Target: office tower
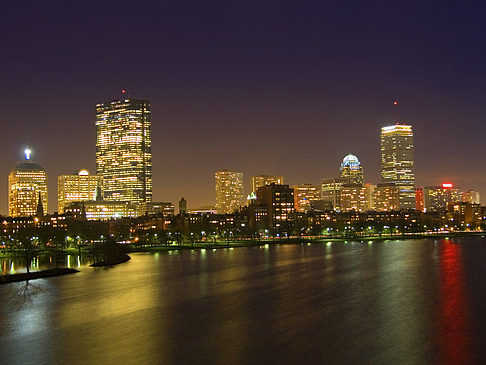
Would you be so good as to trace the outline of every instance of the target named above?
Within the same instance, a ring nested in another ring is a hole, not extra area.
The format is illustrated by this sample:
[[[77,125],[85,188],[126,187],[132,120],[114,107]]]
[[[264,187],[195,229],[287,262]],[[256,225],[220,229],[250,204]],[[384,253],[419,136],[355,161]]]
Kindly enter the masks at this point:
[[[261,175],[260,176],[256,176],[252,177],[251,181],[252,183],[252,193],[256,194],[256,192],[258,188],[263,186],[272,184],[272,183],[280,185],[284,184],[284,180],[283,176]]]
[[[339,177],[337,178],[327,178],[321,179],[321,192],[322,200],[331,204],[333,209],[339,211],[340,209],[340,193],[341,187],[345,184],[351,183],[351,179],[348,177]]]
[[[379,183],[376,187],[374,194],[374,209],[377,211],[394,211],[399,209],[400,205],[400,195],[399,188],[393,183]]]
[[[289,231],[294,220],[294,189],[290,188],[289,185],[284,185],[270,184],[258,188],[256,193],[257,197],[257,205],[264,207],[266,207],[267,219],[268,222],[267,227],[276,233],[281,232],[287,232]]]
[[[18,163],[15,168],[11,170],[8,180],[8,196],[9,216],[14,217],[34,216],[38,210],[39,199],[42,204],[43,213],[48,211],[48,200],[47,177],[45,169],[40,164],[29,161],[31,152],[28,148],[25,152],[25,161]]]
[[[381,139],[380,143],[381,155],[382,181],[385,183],[395,183],[399,190],[400,205],[400,209],[415,209],[415,191],[414,186],[415,182],[414,171],[414,157],[413,134],[411,125],[405,125],[398,124],[390,126],[381,127]]]
[[[68,204],[75,201],[95,201],[97,195],[98,189],[102,189],[103,184],[103,180],[101,176],[94,175],[90,175],[88,170],[82,169],[71,175],[62,175],[58,177],[58,210],[59,214],[64,213],[64,207]]]
[[[349,178],[350,183],[357,184],[363,184],[363,169],[358,159],[355,155],[350,154],[344,157],[343,161],[340,166],[341,178]]]
[[[480,196],[479,192],[472,190],[467,190],[469,191],[462,192],[461,195],[461,201],[473,204],[480,204]]]
[[[311,202],[317,201],[321,199],[321,190],[319,186],[311,184],[301,184],[299,185],[293,185],[292,187],[294,190],[294,202],[295,210],[301,212],[305,212],[311,210]]]
[[[429,186],[424,188],[424,205],[426,211],[443,211],[447,210],[448,203],[456,203],[460,201],[460,193],[458,189],[453,187],[453,184],[449,183],[445,183],[440,186]]]
[[[97,104],[96,109],[96,168],[97,174],[103,177],[105,200],[135,203],[152,202],[152,163],[151,140],[151,108],[149,100],[137,99],[126,99]]]
[[[238,211],[243,202],[243,173],[225,170],[215,172],[216,207],[219,214],[229,214]]]

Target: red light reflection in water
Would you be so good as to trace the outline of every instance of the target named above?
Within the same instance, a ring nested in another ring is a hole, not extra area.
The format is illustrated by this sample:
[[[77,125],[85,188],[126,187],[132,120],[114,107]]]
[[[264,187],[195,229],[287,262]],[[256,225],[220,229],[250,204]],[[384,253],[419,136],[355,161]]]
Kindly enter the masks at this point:
[[[440,358],[439,358],[440,364],[469,364],[473,362],[469,316],[469,311],[465,287],[465,282],[460,245],[452,243],[448,240],[441,240],[440,245],[440,277],[439,306],[440,310],[438,328]]]

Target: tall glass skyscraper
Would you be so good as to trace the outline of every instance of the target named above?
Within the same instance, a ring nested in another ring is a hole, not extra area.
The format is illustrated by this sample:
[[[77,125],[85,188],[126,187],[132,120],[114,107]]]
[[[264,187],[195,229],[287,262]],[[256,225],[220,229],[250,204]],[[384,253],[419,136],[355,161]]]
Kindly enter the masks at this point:
[[[393,183],[398,187],[399,193],[400,209],[415,209],[415,188],[414,165],[414,151],[412,125],[407,125],[397,124],[390,126],[382,127],[380,143],[381,155],[382,181],[385,183]]]
[[[152,202],[152,163],[151,140],[151,108],[149,100],[137,99],[126,99],[97,104],[96,109],[96,168],[97,174],[102,176],[104,183],[103,187],[104,199],[111,201],[120,201],[133,203]]]

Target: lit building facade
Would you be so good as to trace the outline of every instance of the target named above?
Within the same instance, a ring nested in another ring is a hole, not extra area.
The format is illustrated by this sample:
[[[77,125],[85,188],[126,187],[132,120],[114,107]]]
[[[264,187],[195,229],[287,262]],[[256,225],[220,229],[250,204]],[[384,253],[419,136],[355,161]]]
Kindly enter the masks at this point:
[[[268,223],[267,227],[275,232],[287,232],[290,230],[295,218],[294,199],[294,190],[289,185],[285,185],[269,184],[271,185],[266,185],[259,188],[256,193],[257,197],[256,204],[259,206],[266,207]]]
[[[401,209],[415,209],[415,187],[414,164],[414,150],[412,126],[398,124],[396,125],[381,127],[381,134],[380,144],[381,154],[381,164],[382,182],[387,183],[393,183],[399,188],[400,204]]]
[[[96,200],[97,196],[103,188],[103,177],[95,175],[90,175],[88,170],[82,169],[76,173],[71,175],[62,175],[58,177],[58,210],[59,214],[64,213],[64,207],[70,203],[76,201],[92,201]]]
[[[256,194],[256,192],[260,187],[272,184],[272,183],[280,185],[284,185],[284,180],[283,176],[261,175],[259,176],[255,176],[251,178],[252,188],[252,193]]]
[[[426,211],[443,211],[447,210],[448,203],[455,203],[460,202],[460,193],[458,189],[453,187],[453,184],[449,183],[445,183],[440,186],[429,186],[424,188],[424,204]]]
[[[340,209],[340,193],[341,187],[345,184],[351,184],[351,179],[347,177],[338,177],[336,178],[327,178],[321,179],[321,196],[323,201],[331,203],[333,209],[339,211]]]
[[[348,184],[343,184],[340,190],[340,210],[343,212],[350,211],[365,212],[373,209],[373,200],[374,185],[368,184],[365,185],[361,184],[355,184],[352,183]]]
[[[77,201],[67,204],[64,208],[64,212],[72,214],[74,217],[89,220],[108,220],[126,217],[134,218],[138,216],[138,205],[125,202],[101,201],[85,201],[81,202]]]
[[[423,212],[425,208],[424,197],[424,192],[423,187],[416,187],[415,190],[415,209]]]
[[[321,200],[321,189],[319,186],[311,184],[301,184],[299,185],[293,185],[292,187],[294,190],[294,202],[295,210],[301,212],[305,212],[311,210],[312,204],[310,203]]]
[[[152,163],[151,140],[151,110],[150,101],[141,99],[127,99],[98,104],[96,108],[96,173],[104,178],[104,200],[137,203],[148,202],[152,201]]]
[[[398,187],[393,183],[378,183],[374,191],[374,209],[377,211],[395,211],[400,209],[400,192]]]
[[[467,190],[469,191],[462,192],[461,195],[461,201],[464,202],[474,204],[480,204],[480,196],[479,192],[472,190]]]
[[[15,168],[11,170],[8,180],[8,198],[9,216],[14,217],[25,217],[35,215],[38,210],[39,199],[42,204],[43,212],[47,212],[48,208],[48,199],[47,176],[45,169],[39,164],[30,161],[30,150],[26,155],[26,160],[17,164]]]
[[[363,184],[363,169],[358,159],[355,155],[349,154],[344,158],[342,163],[340,167],[341,178],[349,178],[350,183],[357,184]]]
[[[243,173],[239,172],[224,170],[222,170],[215,173],[216,208],[219,214],[229,214],[239,210],[243,202]]]
[[[174,216],[175,212],[175,208],[173,202],[147,202],[138,204],[137,209],[137,215],[140,216],[146,215],[150,216],[155,215],[162,215],[165,217]]]

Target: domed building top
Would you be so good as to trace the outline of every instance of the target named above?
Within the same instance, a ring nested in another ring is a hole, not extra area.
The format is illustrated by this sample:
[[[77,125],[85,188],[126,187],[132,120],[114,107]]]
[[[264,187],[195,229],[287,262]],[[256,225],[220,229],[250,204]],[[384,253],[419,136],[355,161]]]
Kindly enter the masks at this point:
[[[345,165],[353,165],[360,164],[358,159],[355,155],[351,154],[349,154],[343,158],[342,166]]]
[[[349,178],[350,182],[354,183],[363,184],[363,170],[361,165],[357,157],[353,154],[349,154],[344,157],[343,161],[340,168],[341,173],[341,177]]]

